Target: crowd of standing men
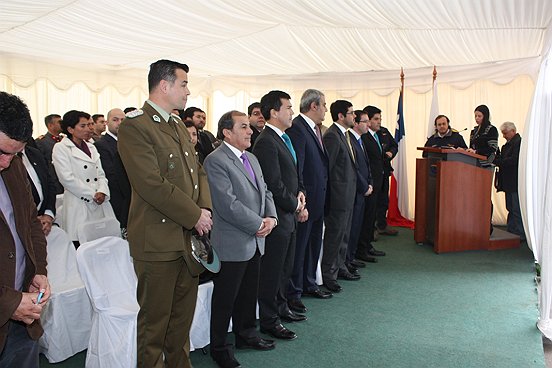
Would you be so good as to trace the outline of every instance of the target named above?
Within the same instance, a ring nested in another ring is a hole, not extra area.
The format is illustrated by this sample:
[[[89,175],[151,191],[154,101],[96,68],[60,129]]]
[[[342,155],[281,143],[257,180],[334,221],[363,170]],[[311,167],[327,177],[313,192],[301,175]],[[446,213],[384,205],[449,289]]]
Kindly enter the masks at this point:
[[[295,340],[297,334],[282,324],[307,320],[304,297],[328,299],[343,289],[338,280],[360,280],[358,269],[386,254],[372,246],[376,235],[397,235],[385,222],[391,161],[398,149],[387,129],[381,127],[381,111],[372,105],[356,111],[350,102],[340,99],[329,105],[333,123],[328,129],[322,124],[328,110],[323,92],[311,88],[305,91],[300,100],[299,113],[295,118],[290,96],[284,91],[271,91],[249,107],[248,112],[228,111],[218,122],[216,137],[204,129],[206,117],[201,108],[185,108],[188,95],[188,65],[162,59],[151,65],[148,77],[149,97],[142,108],[128,112],[113,108],[105,117],[72,110],[62,116],[46,116],[47,133],[32,143],[29,112],[21,101],[6,99],[8,104],[17,104],[27,131],[20,133],[13,123],[0,126],[0,157],[10,157],[0,166],[6,186],[22,173],[23,161],[34,142],[42,155],[40,173],[23,193],[36,197],[34,207],[49,207],[40,214],[30,209],[23,214],[32,228],[42,233],[20,239],[7,218],[6,227],[14,239],[14,260],[27,256],[27,264],[13,266],[16,280],[2,280],[2,291],[16,289],[9,306],[0,308],[12,325],[32,325],[49,296],[45,265],[43,236],[48,234],[55,217],[55,194],[63,193],[74,202],[64,203],[64,221],[76,224],[66,231],[78,247],[75,225],[101,213],[115,215],[129,244],[138,280],[137,299],[139,304],[137,357],[139,367],[189,367],[189,330],[193,319],[199,276],[204,270],[191,253],[191,236],[208,234],[221,262],[220,273],[215,274],[210,327],[211,355],[220,367],[239,367],[232,344],[226,337],[231,318],[236,348],[275,349],[275,339]],[[0,360],[13,349],[11,342],[24,336],[31,343],[40,333],[28,334],[7,324],[2,327],[0,343],[6,346]],[[0,198],[2,214],[11,213],[9,198]],[[320,261],[324,289],[316,283],[316,271]],[[256,324],[256,303],[259,307],[260,330]],[[39,290],[45,292],[42,301],[36,302]],[[13,168],[7,170],[15,155]]]

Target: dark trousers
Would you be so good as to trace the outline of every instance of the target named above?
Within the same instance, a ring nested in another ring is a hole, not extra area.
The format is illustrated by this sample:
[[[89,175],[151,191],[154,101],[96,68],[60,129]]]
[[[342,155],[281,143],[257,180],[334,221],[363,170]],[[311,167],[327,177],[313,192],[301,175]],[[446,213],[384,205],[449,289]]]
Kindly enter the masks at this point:
[[[286,296],[287,286],[292,273],[295,253],[296,231],[290,232],[281,228],[277,227],[267,236],[265,243],[265,253],[261,259],[258,297],[260,324],[261,328],[269,329],[280,323],[279,315],[288,313],[289,309]]]
[[[389,176],[384,176],[382,185],[378,196],[376,213],[375,228],[382,230],[387,227],[387,222],[386,218],[389,205]]]
[[[245,340],[249,340],[258,336],[256,329],[256,310],[259,280],[260,262],[260,254],[258,250],[249,261],[235,262],[221,262],[221,268],[219,272],[213,279],[214,287],[212,296],[210,334],[211,354],[219,354],[227,350],[231,350],[232,345],[226,343],[227,332],[231,318],[233,323],[233,333]]]
[[[522,240],[525,239],[525,234],[521,214],[518,192],[505,192],[506,208],[508,212],[507,219],[507,231],[514,234],[519,235]]]
[[[288,285],[287,296],[288,300],[296,299],[300,299],[303,291],[313,291],[319,289],[316,280],[316,273],[322,242],[323,216],[317,219],[310,219],[303,223],[299,223],[297,229],[297,236],[294,263],[292,275]]]
[[[10,368],[14,367],[27,368],[39,368],[39,347],[38,342],[31,339],[28,334],[24,323],[17,321],[11,321],[9,327],[8,333],[4,347],[0,355],[0,368]]]
[[[163,262],[134,260],[134,267],[138,278],[137,297],[140,308],[137,320],[137,366],[150,368],[181,367],[191,367],[189,356],[189,333],[194,314],[197,296],[198,277],[192,277],[182,256],[176,260]]]
[[[378,200],[380,193],[380,189],[375,186],[373,191],[371,195],[365,198],[365,203],[363,223],[360,234],[358,244],[357,250],[357,254],[364,254],[373,247],[372,243],[374,239],[374,229],[376,218],[376,212]]]
[[[346,261],[347,265],[353,260],[354,260],[363,224],[364,216],[364,212],[366,197],[362,194],[357,193],[355,200],[353,211],[351,224],[351,228],[347,250]]]
[[[325,218],[325,228],[323,244],[323,253],[321,265],[322,272],[322,276],[324,283],[337,280],[339,270],[346,270],[345,266],[345,262],[351,226],[353,207],[346,210],[330,210],[328,214]]]

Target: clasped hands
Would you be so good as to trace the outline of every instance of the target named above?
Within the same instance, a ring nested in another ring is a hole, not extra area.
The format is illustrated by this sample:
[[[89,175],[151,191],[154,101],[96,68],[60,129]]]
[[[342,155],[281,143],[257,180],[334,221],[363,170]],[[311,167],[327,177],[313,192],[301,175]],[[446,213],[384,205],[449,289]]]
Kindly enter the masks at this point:
[[[23,292],[21,300],[11,319],[23,322],[28,325],[32,324],[35,320],[39,319],[43,307],[48,301],[50,297],[50,288],[48,280],[45,275],[35,275],[29,288],[29,292]],[[37,303],[39,292],[44,293],[39,303]]]

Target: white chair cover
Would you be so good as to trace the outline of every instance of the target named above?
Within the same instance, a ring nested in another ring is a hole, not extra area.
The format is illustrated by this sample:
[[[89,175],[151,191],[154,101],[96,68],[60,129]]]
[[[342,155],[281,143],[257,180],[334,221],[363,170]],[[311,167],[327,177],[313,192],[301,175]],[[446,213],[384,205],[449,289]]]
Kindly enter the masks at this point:
[[[85,222],[79,225],[77,231],[77,235],[78,239],[81,244],[95,240],[104,237],[110,236],[117,237],[121,238],[121,233],[120,224],[116,218],[112,217],[107,217],[100,220]]]
[[[89,343],[92,320],[92,309],[91,304],[78,270],[76,260],[76,251],[66,232],[55,225],[47,237],[47,247],[48,277],[51,288],[51,298],[42,311],[41,320],[44,330],[44,334],[39,341],[40,349],[50,363],[56,363],[64,360],[87,348]]]
[[[211,301],[213,290],[213,282],[209,280],[209,282],[199,285],[195,311],[193,321],[190,330],[190,351],[202,348],[206,346],[210,343],[210,328],[211,306]]]
[[[139,306],[136,299],[136,293],[137,281],[129,251],[128,242],[120,238],[108,236],[82,244],[77,251],[77,261],[80,272],[94,309],[91,334],[86,361],[86,367],[92,367],[127,368],[136,366],[136,339],[137,317]]]

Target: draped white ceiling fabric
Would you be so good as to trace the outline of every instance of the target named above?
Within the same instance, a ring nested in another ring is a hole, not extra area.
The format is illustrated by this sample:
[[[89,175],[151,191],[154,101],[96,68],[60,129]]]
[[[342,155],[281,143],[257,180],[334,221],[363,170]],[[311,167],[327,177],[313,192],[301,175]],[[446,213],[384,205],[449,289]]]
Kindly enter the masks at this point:
[[[160,58],[180,60],[191,66],[193,78],[216,81],[218,77],[239,77],[292,76],[326,73],[360,73],[419,68],[474,65],[535,58],[541,55],[545,32],[551,20],[552,4],[549,0],[367,0],[345,1],[293,0],[160,0],[156,1],[134,0],[5,0],[0,3],[0,71],[20,86],[27,85],[37,78],[46,77],[61,89],[66,89],[77,79],[96,92],[112,84],[123,94],[135,88],[145,89],[145,71],[150,63]],[[210,84],[205,84],[193,93],[211,93]]]

